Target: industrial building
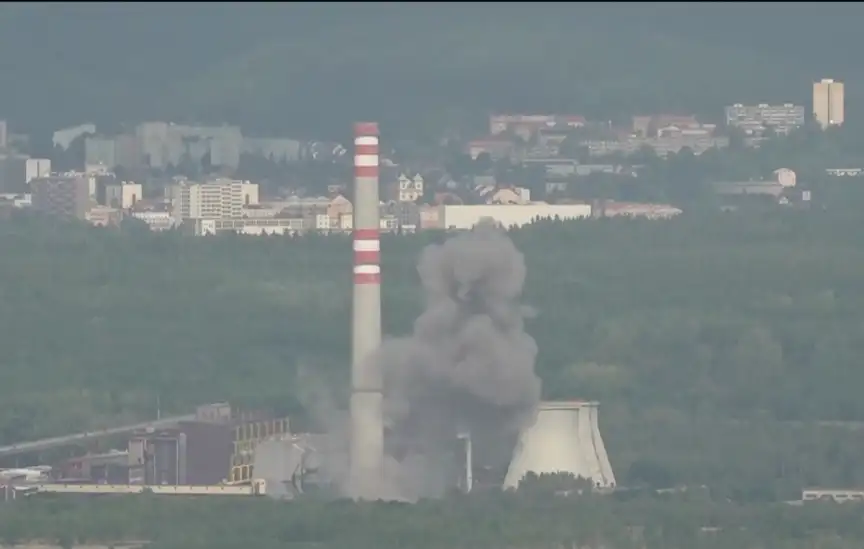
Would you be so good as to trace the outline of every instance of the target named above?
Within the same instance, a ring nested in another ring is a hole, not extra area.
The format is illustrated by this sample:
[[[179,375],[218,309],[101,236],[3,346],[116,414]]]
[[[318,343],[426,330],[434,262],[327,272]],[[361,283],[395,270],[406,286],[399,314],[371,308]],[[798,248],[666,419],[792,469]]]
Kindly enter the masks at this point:
[[[844,83],[830,79],[823,79],[813,84],[813,116],[823,129],[827,128],[834,125],[843,125],[845,118],[845,110]]]
[[[513,490],[528,473],[541,474],[568,473],[578,478],[590,479],[597,488],[614,488],[615,479],[599,429],[598,418],[598,403],[587,401],[571,401],[567,402],[544,402],[539,406],[535,422],[522,433],[503,483],[505,488]]]
[[[287,418],[274,417],[265,413],[238,413],[225,405],[210,405],[217,413],[208,415],[201,409],[194,420],[179,421],[174,427],[159,429],[143,429],[133,432],[126,451],[74,459],[63,467],[64,475],[74,478],[89,477],[90,481],[116,484],[149,485],[213,485],[223,483],[247,483],[253,479],[253,462],[255,446],[261,441],[274,437],[287,436],[289,432],[289,422]]]

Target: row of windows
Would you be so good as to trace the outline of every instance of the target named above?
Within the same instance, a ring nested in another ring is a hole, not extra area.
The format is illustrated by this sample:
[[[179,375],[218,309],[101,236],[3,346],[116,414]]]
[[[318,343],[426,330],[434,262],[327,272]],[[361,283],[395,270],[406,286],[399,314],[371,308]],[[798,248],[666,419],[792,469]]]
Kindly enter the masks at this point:
[[[281,418],[272,420],[249,423],[235,427],[234,441],[258,441],[274,435],[285,434],[289,432],[289,422],[288,418]]]

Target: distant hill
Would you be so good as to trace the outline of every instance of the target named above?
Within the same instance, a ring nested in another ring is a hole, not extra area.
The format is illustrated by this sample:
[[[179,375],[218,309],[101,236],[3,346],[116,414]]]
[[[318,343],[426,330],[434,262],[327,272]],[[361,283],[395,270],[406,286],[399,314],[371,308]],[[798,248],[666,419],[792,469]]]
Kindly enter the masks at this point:
[[[104,123],[171,117],[176,120],[231,121],[253,128],[332,135],[345,129],[347,120],[370,116],[404,132],[455,121],[476,122],[491,110],[568,111],[602,119],[648,111],[690,111],[719,117],[722,105],[737,101],[806,101],[811,79],[829,75],[853,84],[862,80],[858,55],[864,42],[855,23],[864,11],[858,4],[635,4],[621,3],[597,4],[356,4],[339,2],[323,4],[6,4],[0,7],[0,112],[22,129],[43,129],[89,120]],[[851,85],[850,96],[860,96]]]

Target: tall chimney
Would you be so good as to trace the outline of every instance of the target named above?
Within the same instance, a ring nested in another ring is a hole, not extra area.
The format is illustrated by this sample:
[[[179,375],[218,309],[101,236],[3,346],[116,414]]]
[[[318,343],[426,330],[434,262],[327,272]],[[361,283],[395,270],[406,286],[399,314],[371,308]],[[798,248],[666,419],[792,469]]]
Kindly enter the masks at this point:
[[[355,124],[355,151],[354,162],[355,186],[353,212],[353,248],[354,252],[353,281],[352,354],[350,413],[351,419],[350,474],[350,495],[356,499],[376,499],[382,476],[383,452],[382,374],[379,365],[370,360],[372,354],[381,344],[381,320],[379,214],[379,132],[377,123],[361,122]]]

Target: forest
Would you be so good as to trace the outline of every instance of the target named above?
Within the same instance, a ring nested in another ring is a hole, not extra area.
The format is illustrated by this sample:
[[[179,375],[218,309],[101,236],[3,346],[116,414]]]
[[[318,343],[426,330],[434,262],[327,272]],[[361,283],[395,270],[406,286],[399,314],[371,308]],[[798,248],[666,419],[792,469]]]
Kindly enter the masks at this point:
[[[541,349],[536,367],[548,398],[591,398],[601,401],[600,424],[619,484],[663,487],[680,484],[707,485],[717,497],[748,501],[773,501],[799,497],[804,486],[851,487],[864,482],[863,441],[858,432],[864,422],[860,360],[864,330],[864,253],[859,240],[864,220],[851,209],[773,209],[722,213],[694,212],[666,222],[610,219],[573,222],[543,222],[511,233],[529,268],[523,300],[538,312],[526,327]],[[344,398],[348,369],[351,253],[348,237],[315,235],[299,238],[230,236],[195,238],[176,233],[154,234],[133,225],[114,231],[15,215],[0,222],[0,349],[0,444],[156,416],[157,402],[162,413],[187,412],[198,404],[223,400],[250,405],[276,405],[297,416],[322,388]],[[415,264],[423,245],[447,237],[438,233],[383,236],[384,333],[404,335],[421,309],[421,298]]]
[[[722,106],[734,103],[807,103],[813,78],[834,77],[847,81],[847,101],[854,103],[862,88],[853,84],[860,75],[859,5],[798,4],[779,11],[770,3],[715,5],[683,3],[613,5],[598,3],[496,5],[473,3],[404,6],[390,3],[272,4],[223,4],[202,9],[198,3],[178,2],[135,6],[39,4],[7,4],[0,9],[0,58],[6,83],[0,91],[0,104],[16,131],[48,133],[60,127],[92,121],[109,133],[128,123],[149,119],[240,125],[247,131],[323,139],[345,137],[347,120],[370,118],[381,122],[390,134],[440,136],[443,129],[478,130],[489,111],[567,112],[605,121],[640,114],[664,112],[695,113],[714,121],[722,116]],[[816,28],[831,28],[831,41],[805,40]]]
[[[849,549],[861,547],[864,531],[857,506],[789,505],[736,505],[706,501],[697,494],[667,498],[640,496],[629,498],[590,495],[559,497],[540,490],[514,494],[489,493],[467,497],[456,496],[414,504],[305,500],[296,502],[277,502],[265,499],[201,498],[144,495],[127,497],[99,496],[92,498],[34,497],[0,507],[0,543],[7,545],[26,540],[54,541],[64,548],[86,543],[148,542],[153,549],[179,549],[256,547],[393,548],[409,547],[447,549],[455,547],[500,548],[582,547],[618,549],[726,549],[733,547],[784,549]]]

